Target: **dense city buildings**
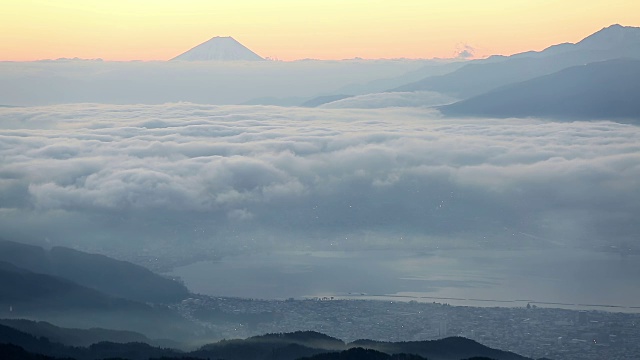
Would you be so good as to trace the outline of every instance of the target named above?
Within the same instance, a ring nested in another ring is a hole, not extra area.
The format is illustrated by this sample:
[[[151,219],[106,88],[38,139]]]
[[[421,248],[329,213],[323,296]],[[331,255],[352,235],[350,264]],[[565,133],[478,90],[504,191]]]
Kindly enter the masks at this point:
[[[604,359],[629,359],[629,354],[640,354],[640,314],[597,311],[581,311],[531,306],[518,308],[454,306],[438,303],[356,300],[331,300],[331,298],[281,301],[199,296],[185,300],[178,307],[183,315],[200,323],[210,329],[212,335],[221,339],[240,338],[267,333],[313,330],[348,341],[360,339],[371,339],[385,341],[403,341],[435,339],[450,336],[464,336],[491,347],[515,352],[533,358],[542,358],[575,360]]]

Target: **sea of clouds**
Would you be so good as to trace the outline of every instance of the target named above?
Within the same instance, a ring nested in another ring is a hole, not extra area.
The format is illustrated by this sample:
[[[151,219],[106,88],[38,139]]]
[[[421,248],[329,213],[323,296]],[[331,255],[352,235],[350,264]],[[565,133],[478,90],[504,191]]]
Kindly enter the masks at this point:
[[[222,106],[175,103],[159,105],[110,105],[82,104],[0,109],[0,238],[105,247],[127,244],[132,247],[211,248],[221,252],[281,248],[328,249],[475,247],[619,246],[636,242],[640,227],[640,127],[609,122],[550,122],[533,119],[444,119],[432,110],[418,108],[360,109],[317,109],[247,106]]]

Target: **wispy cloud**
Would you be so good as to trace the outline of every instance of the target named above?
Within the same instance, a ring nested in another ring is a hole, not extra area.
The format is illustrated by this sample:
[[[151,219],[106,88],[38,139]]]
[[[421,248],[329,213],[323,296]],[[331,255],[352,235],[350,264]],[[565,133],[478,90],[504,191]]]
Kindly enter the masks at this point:
[[[468,44],[464,43],[460,43],[456,48],[455,55],[454,57],[460,59],[470,59],[474,57],[476,52],[476,48]]]

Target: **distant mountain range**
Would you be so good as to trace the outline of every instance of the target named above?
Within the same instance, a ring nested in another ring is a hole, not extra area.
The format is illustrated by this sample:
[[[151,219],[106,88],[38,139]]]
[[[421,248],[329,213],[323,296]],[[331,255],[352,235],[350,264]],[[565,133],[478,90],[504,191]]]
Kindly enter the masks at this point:
[[[597,32],[574,44],[564,44],[552,46],[540,52],[529,52],[502,58],[491,58],[486,60],[474,61],[453,72],[444,75],[427,77],[421,80],[391,89],[390,91],[436,91],[463,99],[478,95],[505,85],[523,81],[550,74],[571,66],[583,65],[588,63],[621,58],[640,58],[640,27],[626,27],[619,25],[612,25]]]
[[[231,37],[219,37],[217,36],[177,56],[170,60],[187,61],[263,61],[264,59]]]
[[[452,71],[439,75],[432,75],[380,93],[348,98],[344,95],[326,95],[309,100],[304,106],[320,106],[328,108],[411,106],[435,106],[444,116],[487,117],[536,117],[559,120],[579,120],[606,119],[640,124],[640,79],[638,75],[638,65],[640,58],[640,28],[615,24],[602,29],[577,43],[565,43],[551,46],[541,51],[531,51],[508,56],[493,56],[486,59],[469,61],[464,64],[448,64]],[[422,104],[407,96],[411,93],[430,94]]]
[[[569,120],[584,119],[613,119],[640,124],[640,60],[618,59],[571,67],[552,74],[501,87],[492,91],[449,105],[439,107],[440,112],[448,116],[494,117],[502,118],[513,117],[538,117]]]

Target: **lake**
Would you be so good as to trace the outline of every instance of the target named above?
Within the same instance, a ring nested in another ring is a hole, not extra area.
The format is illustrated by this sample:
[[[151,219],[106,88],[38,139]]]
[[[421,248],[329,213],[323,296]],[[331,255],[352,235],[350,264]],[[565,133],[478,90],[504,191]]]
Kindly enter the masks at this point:
[[[338,251],[276,252],[230,256],[217,261],[204,261],[177,268],[170,275],[182,277],[189,289],[197,293],[215,296],[273,299],[321,297],[424,301],[476,306],[525,306],[530,303],[542,306],[640,312],[640,263],[637,256],[622,257],[621,254],[562,248],[563,249],[518,251],[508,250],[439,250],[428,252],[382,251],[342,252]]]

